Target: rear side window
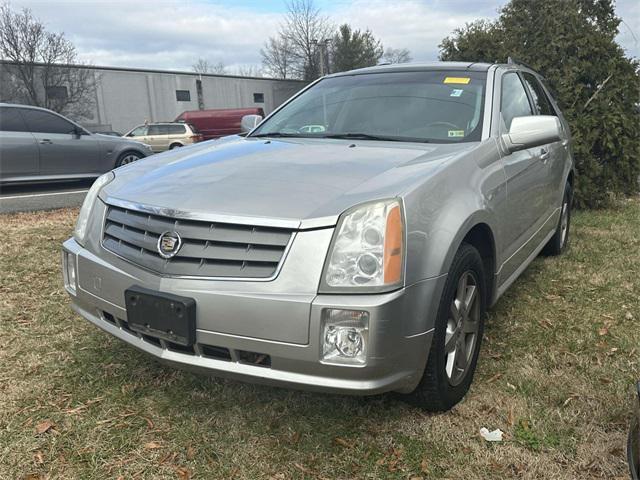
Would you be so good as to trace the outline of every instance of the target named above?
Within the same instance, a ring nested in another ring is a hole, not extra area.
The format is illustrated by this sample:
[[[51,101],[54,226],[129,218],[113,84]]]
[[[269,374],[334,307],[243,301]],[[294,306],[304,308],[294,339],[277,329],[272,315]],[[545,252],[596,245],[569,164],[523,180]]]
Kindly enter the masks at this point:
[[[192,124],[187,124],[191,131],[192,132],[197,134],[198,133],[199,133],[198,129]]]
[[[523,116],[528,116],[533,114],[525,89],[519,77],[516,73],[507,73],[502,77],[501,111],[502,119],[507,130],[510,128],[513,118]]]
[[[141,126],[137,127],[128,134],[128,136],[132,137],[143,136],[147,134],[147,126]]]
[[[149,125],[148,135],[152,136],[153,135],[167,135],[168,133],[168,125]]]
[[[16,108],[0,107],[0,131],[17,132],[28,132],[27,127],[20,113],[20,109]]]
[[[177,135],[184,134],[186,133],[186,129],[184,125],[168,125],[168,133],[171,135]]]
[[[22,113],[28,127],[31,132],[49,133],[58,134],[69,134],[74,132],[75,126],[66,120],[56,115],[45,111],[28,109],[24,109]]]
[[[531,94],[534,105],[540,115],[548,115],[557,116],[544,90],[535,76],[529,73],[524,72],[523,75],[524,80],[528,87]]]

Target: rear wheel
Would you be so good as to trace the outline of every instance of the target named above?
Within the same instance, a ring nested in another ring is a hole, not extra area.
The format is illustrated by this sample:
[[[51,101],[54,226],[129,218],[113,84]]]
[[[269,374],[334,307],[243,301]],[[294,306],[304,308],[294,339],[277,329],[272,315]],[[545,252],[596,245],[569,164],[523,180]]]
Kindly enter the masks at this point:
[[[132,163],[143,157],[139,154],[135,152],[124,152],[118,159],[116,163],[116,167],[119,167],[127,164]]]
[[[554,256],[562,254],[568,245],[571,215],[572,193],[571,185],[567,182],[564,193],[563,198],[560,217],[555,233],[544,248],[543,253]]]
[[[179,143],[175,143],[171,144],[169,148],[170,150],[176,148],[182,147],[183,145]]]
[[[433,340],[423,377],[411,397],[414,403],[428,411],[445,411],[450,409],[464,397],[470,387],[475,371],[483,333],[486,304],[486,283],[483,262],[478,250],[469,244],[463,244],[457,252],[448,275],[440,302],[436,322]]]

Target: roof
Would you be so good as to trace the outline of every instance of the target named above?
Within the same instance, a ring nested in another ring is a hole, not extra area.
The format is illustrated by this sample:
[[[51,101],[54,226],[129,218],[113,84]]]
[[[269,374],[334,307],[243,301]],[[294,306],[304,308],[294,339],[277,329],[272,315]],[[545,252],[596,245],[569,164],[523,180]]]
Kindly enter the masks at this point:
[[[296,79],[283,79],[268,77],[260,77],[226,74],[204,73],[199,73],[191,71],[168,70],[125,67],[117,67],[90,65],[64,64],[56,64],[56,67],[62,67],[84,69],[103,71],[125,72],[138,73],[150,73],[193,76],[198,77],[210,77],[231,78],[253,80],[273,81],[278,82],[289,82],[308,83],[307,81]],[[0,65],[18,65],[23,63],[0,59]],[[45,66],[45,63],[34,62],[34,66]]]
[[[374,73],[412,71],[442,70],[461,71],[475,71],[484,72],[496,64],[488,63],[462,62],[428,62],[426,63],[414,63],[386,64],[369,67],[343,72],[336,73],[330,76],[352,75]]]
[[[0,107],[16,107],[30,109],[47,111],[48,112],[52,112],[52,110],[48,109],[47,108],[33,105],[22,104],[8,103],[1,103],[0,101]]]

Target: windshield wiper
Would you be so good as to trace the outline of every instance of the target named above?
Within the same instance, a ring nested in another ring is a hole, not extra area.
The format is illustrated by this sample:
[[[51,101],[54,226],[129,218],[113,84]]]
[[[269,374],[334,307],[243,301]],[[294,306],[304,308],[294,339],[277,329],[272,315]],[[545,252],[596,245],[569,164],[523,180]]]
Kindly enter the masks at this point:
[[[294,138],[297,137],[306,137],[305,135],[296,133],[275,132],[272,132],[268,133],[261,133],[253,135],[250,136],[255,138],[270,137],[285,137],[283,138],[290,137]]]
[[[389,136],[366,134],[368,133],[344,133],[340,134],[331,134],[323,136],[322,138],[339,139],[355,139],[366,140],[389,141],[394,141],[398,142],[407,141],[418,141],[418,140],[410,138],[405,138]],[[426,140],[419,139],[422,142],[426,142]]]

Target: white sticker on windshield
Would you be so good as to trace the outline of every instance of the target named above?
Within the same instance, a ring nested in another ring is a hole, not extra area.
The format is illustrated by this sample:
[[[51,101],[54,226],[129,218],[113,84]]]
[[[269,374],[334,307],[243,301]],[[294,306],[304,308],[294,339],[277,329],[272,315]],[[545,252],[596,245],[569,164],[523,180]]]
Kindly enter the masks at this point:
[[[450,95],[450,97],[459,97],[462,95],[463,91],[463,89],[453,89]]]

